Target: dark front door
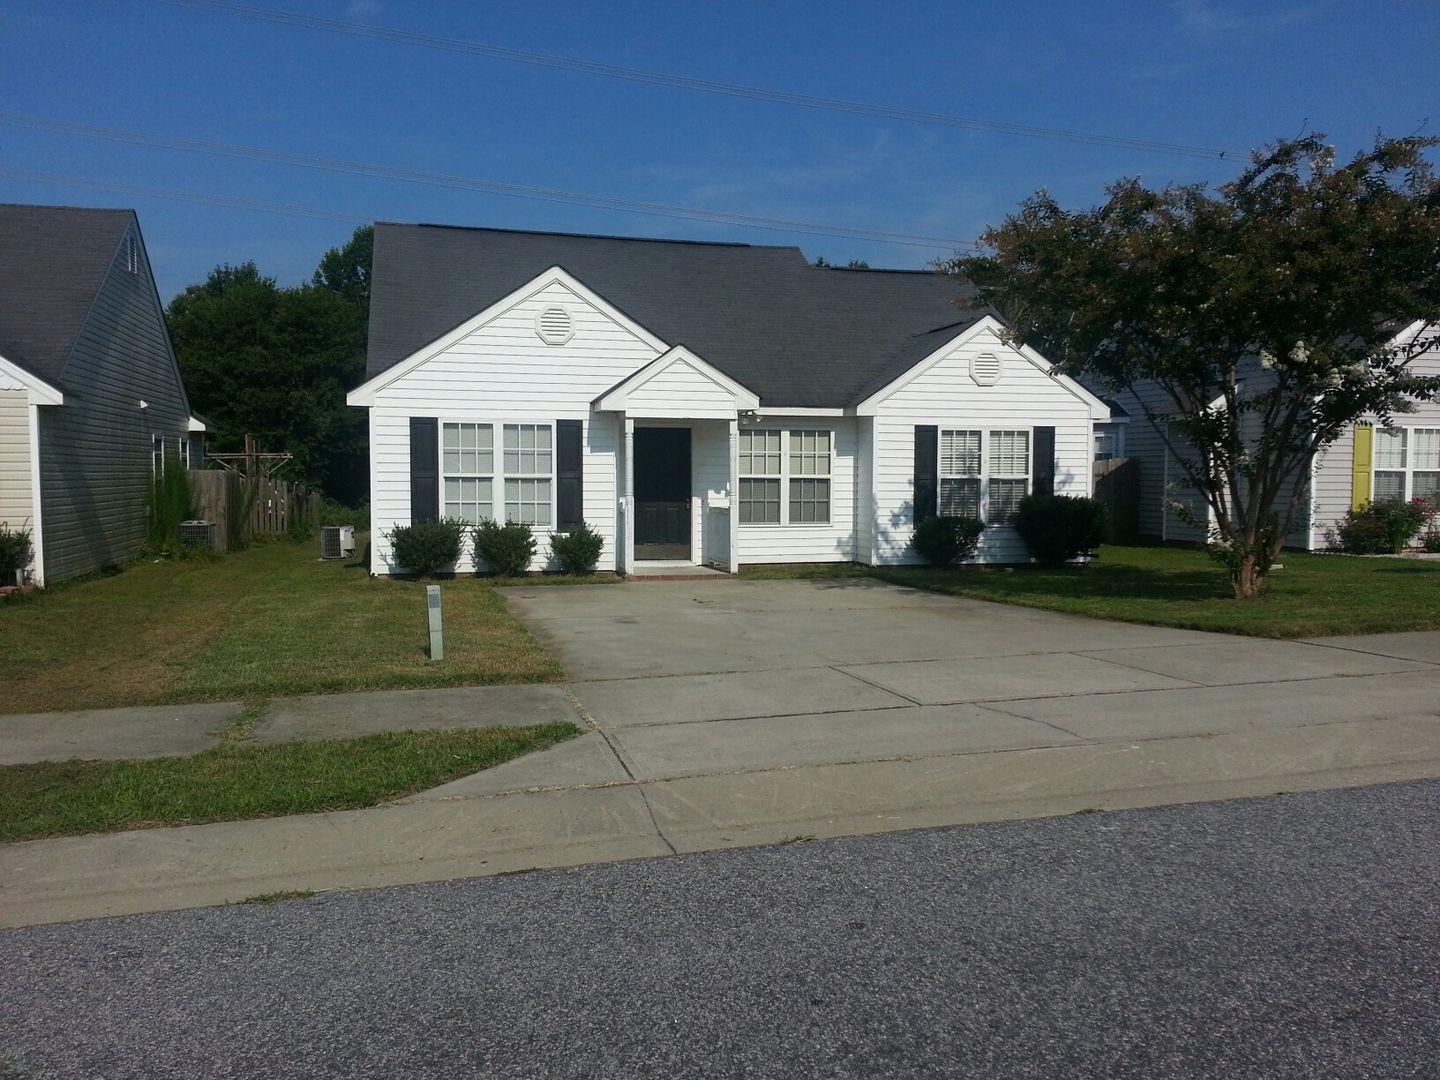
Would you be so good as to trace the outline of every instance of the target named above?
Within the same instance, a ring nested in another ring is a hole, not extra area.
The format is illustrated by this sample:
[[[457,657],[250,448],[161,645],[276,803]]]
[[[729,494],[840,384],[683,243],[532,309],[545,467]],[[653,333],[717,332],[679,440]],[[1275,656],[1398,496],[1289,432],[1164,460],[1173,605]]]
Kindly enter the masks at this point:
[[[687,428],[636,428],[634,435],[634,472],[636,513],[635,554],[636,559],[689,559],[691,555],[691,431]]]

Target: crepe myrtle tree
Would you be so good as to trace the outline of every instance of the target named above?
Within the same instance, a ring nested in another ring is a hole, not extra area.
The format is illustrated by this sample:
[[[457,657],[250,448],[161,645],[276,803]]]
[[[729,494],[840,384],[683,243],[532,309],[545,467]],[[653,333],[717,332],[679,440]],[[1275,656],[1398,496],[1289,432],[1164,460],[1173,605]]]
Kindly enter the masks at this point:
[[[942,269],[971,283],[1010,324],[1010,339],[1038,350],[1066,372],[1117,392],[1148,385],[1138,404],[1210,511],[1209,549],[1229,570],[1236,598],[1256,598],[1303,504],[1312,459],[1363,417],[1387,422],[1391,415],[1440,396],[1440,380],[1412,372],[1412,359],[1436,344],[1440,313],[1440,186],[1427,155],[1440,138],[1381,138],[1342,166],[1319,133],[1256,150],[1242,175],[1212,191],[1202,184],[1149,190],[1136,178],[1109,186],[1103,206],[1070,212],[1041,190],[984,235],[977,254],[954,257]],[[1397,330],[1419,319],[1421,334],[1396,343]]]

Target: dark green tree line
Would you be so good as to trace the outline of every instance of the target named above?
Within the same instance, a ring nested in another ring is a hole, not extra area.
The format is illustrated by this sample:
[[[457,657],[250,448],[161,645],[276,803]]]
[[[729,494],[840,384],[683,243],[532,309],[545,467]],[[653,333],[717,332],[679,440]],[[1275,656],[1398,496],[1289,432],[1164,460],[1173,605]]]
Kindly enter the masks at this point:
[[[212,450],[241,450],[245,433],[253,434],[266,449],[294,454],[287,476],[318,486],[334,498],[353,505],[365,498],[369,479],[365,412],[345,406],[345,392],[363,381],[369,309],[369,285],[373,228],[359,227],[346,245],[327,251],[309,283],[283,288],[251,263],[217,266],[203,283],[190,286],[172,300],[166,312],[170,331],[193,407],[215,423],[219,433],[211,438]]]

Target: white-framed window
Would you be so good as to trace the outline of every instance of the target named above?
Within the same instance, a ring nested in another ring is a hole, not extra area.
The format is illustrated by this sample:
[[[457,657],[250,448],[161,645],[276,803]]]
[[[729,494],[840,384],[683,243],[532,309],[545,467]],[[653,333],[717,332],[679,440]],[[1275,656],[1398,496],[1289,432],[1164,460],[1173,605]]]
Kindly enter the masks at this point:
[[[778,429],[747,429],[739,432],[739,523],[744,524],[781,524],[781,494],[783,475],[782,432]]]
[[[473,524],[494,518],[494,454],[492,425],[484,423],[447,422],[442,425],[441,456],[444,496],[444,517],[462,520]]]
[[[503,461],[505,517],[507,521],[549,527],[553,521],[552,500],[553,496],[554,456],[553,429],[550,424],[523,423],[503,425]]]
[[[1094,426],[1094,459],[1103,461],[1124,457],[1124,425],[1117,423],[1099,423]]]
[[[941,429],[938,441],[938,485],[937,510],[940,515],[978,518],[993,526],[1013,525],[1020,503],[1030,490],[1030,431],[1024,430]]]
[[[177,447],[177,456],[183,467],[187,470],[192,469],[191,450],[191,444],[190,439],[186,436],[181,436],[176,439]]]
[[[789,434],[789,523],[794,524],[826,524],[830,522],[831,470],[833,436],[830,430],[791,430]]]
[[[158,433],[152,433],[152,476],[159,476],[164,469],[165,451],[164,453],[165,441],[164,436]]]
[[[1376,428],[1373,437],[1373,465],[1372,498],[1376,500],[1425,498],[1432,501],[1440,500],[1440,428]]]
[[[1030,475],[1029,432],[1024,430],[1000,430],[989,432],[987,513],[986,522],[993,525],[1012,525],[1018,514],[1019,504],[1028,492]]]
[[[943,516],[981,518],[982,465],[981,432],[977,430],[941,430],[939,440],[939,470],[938,513]]]

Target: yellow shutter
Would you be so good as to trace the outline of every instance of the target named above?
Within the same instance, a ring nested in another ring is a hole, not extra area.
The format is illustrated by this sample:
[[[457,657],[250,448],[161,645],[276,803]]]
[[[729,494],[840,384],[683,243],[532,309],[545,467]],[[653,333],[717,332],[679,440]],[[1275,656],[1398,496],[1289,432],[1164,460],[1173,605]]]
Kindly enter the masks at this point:
[[[1352,487],[1351,510],[1359,510],[1370,502],[1372,483],[1373,437],[1373,428],[1369,425],[1357,425],[1353,430],[1354,442],[1352,472]]]

